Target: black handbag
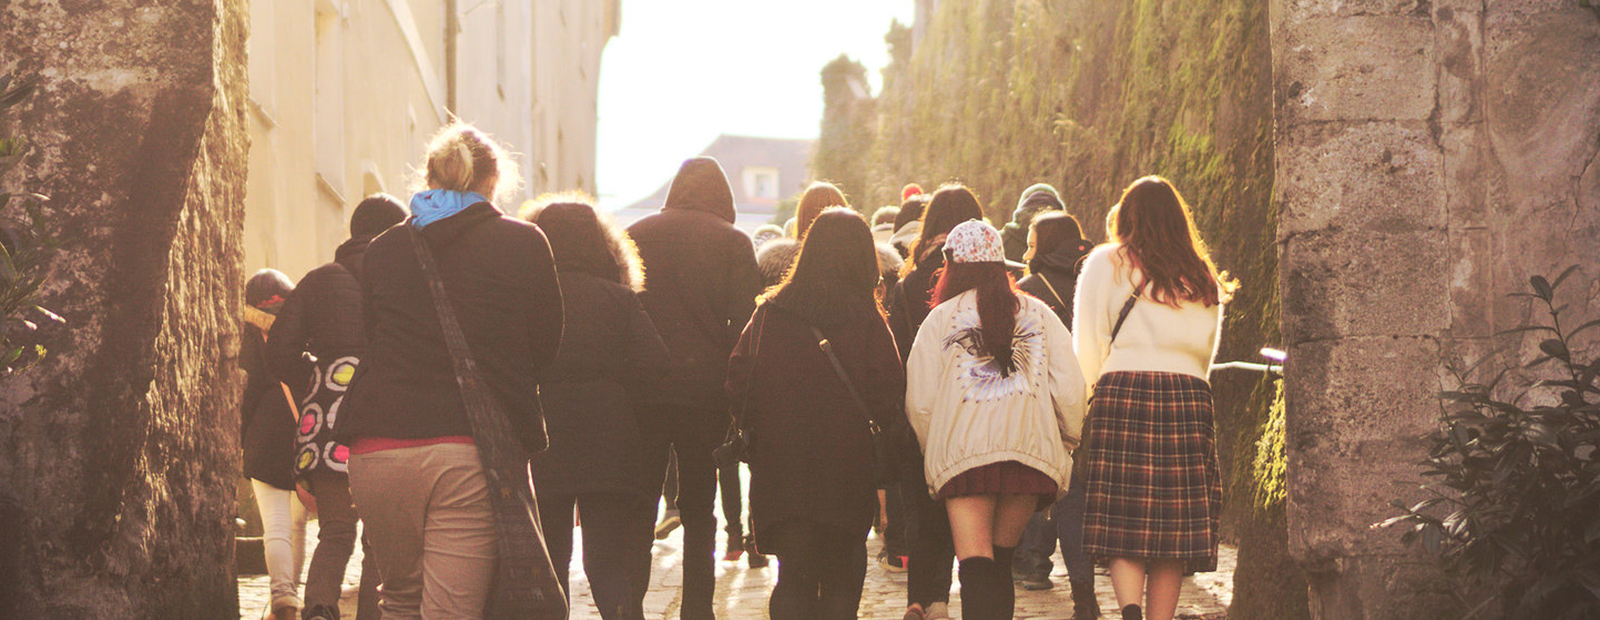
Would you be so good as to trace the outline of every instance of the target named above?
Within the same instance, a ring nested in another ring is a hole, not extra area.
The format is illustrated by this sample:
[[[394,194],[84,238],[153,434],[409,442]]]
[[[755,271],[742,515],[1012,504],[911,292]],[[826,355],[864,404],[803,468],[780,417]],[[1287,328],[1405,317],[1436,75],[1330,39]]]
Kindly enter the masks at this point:
[[[766,311],[763,305],[757,308],[755,320],[756,330],[753,336],[750,373],[746,380],[739,410],[733,417],[723,443],[713,451],[713,459],[720,469],[735,466],[740,462],[749,463],[750,432],[749,427],[749,401],[751,389],[755,381],[755,372],[758,367],[761,334]]]
[[[562,620],[568,617],[568,600],[557,578],[543,538],[528,467],[529,457],[503,406],[487,386],[461,330],[431,252],[415,225],[406,225],[423,274],[428,283],[476,445],[486,474],[496,527],[498,558],[483,618],[491,620]]]

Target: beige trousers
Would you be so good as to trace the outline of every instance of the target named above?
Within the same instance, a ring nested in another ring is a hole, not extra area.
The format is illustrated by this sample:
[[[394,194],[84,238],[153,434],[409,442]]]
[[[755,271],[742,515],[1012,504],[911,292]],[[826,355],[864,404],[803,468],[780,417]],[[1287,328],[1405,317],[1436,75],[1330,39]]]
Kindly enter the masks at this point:
[[[476,447],[469,444],[444,444],[352,455],[348,471],[352,496],[364,523],[382,578],[380,609],[385,620],[476,620],[482,617],[497,557],[495,527],[485,476]]]

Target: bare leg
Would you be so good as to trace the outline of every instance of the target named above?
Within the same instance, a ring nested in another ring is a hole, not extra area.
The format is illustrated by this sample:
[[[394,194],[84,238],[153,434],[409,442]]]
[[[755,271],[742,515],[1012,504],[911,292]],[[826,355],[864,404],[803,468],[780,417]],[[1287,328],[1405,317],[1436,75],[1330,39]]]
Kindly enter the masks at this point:
[[[1145,612],[1145,617],[1151,620],[1170,620],[1174,617],[1183,577],[1183,562],[1179,560],[1156,560],[1148,563],[1148,595],[1149,603]]]
[[[996,500],[992,537],[993,546],[1012,548],[1016,547],[1036,507],[1038,499],[1035,495],[1001,495]],[[1005,566],[1006,571],[1010,571],[1010,566]]]
[[[957,559],[964,560],[975,557],[992,558],[994,542],[993,536],[995,511],[997,503],[997,496],[968,496],[951,498],[945,502]]]
[[[1142,605],[1146,578],[1146,568],[1144,562],[1126,558],[1113,558],[1110,564],[1111,577],[1118,608],[1124,607],[1128,605]]]

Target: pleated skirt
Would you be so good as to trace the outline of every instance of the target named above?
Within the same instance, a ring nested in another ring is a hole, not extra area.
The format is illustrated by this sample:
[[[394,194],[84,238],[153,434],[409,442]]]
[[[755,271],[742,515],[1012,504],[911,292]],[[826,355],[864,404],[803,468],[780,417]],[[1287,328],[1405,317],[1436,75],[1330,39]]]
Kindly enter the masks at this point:
[[[1090,438],[1086,459],[1087,510],[1084,523],[1084,551],[1101,562],[1115,558],[1183,560],[1186,572],[1207,572],[1216,570],[1221,508],[1221,477],[1216,453],[1213,402],[1209,383],[1195,376],[1161,372],[1113,372],[1102,376],[1097,384],[1087,421]]]

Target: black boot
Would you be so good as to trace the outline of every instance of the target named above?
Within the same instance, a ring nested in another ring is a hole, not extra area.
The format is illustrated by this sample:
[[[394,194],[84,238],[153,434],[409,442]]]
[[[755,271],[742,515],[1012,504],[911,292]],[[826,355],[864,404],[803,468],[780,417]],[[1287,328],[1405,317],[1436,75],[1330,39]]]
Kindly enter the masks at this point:
[[[1070,582],[1074,607],[1073,620],[1093,620],[1102,617],[1094,591],[1094,582],[1090,580]]]
[[[992,558],[974,557],[959,561],[958,575],[961,586],[961,619],[966,620],[992,620],[996,619],[995,610],[999,603],[1000,596],[996,587],[998,570],[996,562]]]
[[[1123,620],[1143,620],[1142,611],[1141,607],[1136,604],[1131,604],[1122,608],[1121,612]]]
[[[1010,620],[1014,619],[1015,603],[1015,596],[1014,583],[1010,576],[1010,570],[1013,564],[1016,548],[994,546],[993,551],[995,566],[996,590],[997,598],[995,611],[997,619]]]

